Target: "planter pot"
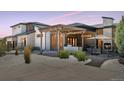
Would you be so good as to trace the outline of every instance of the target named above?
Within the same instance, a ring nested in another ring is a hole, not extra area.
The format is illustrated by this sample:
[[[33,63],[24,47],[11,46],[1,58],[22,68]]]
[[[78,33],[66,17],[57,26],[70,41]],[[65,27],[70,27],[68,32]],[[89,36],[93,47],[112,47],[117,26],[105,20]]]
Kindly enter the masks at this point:
[[[27,64],[30,64],[31,62],[31,60],[25,60],[26,65]]]

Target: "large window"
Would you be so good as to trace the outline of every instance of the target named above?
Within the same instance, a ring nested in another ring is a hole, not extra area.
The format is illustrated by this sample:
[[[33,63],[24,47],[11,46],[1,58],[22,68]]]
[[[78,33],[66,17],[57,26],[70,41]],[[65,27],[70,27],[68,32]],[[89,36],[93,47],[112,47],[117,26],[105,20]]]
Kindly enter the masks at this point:
[[[67,45],[77,46],[77,38],[75,37],[68,37],[67,40],[68,40]]]

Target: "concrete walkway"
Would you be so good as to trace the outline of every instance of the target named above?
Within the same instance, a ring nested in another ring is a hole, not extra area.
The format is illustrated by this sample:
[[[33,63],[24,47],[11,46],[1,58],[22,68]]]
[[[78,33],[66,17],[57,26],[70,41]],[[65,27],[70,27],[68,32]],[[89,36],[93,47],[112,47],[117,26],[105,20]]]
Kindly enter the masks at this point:
[[[9,54],[3,57],[0,57],[0,80],[4,80],[9,81],[7,80],[16,81],[20,81],[24,80],[28,81],[33,80],[53,80],[55,81],[60,80],[68,81],[69,80],[77,80],[75,81],[82,80],[123,80],[124,78],[124,76],[123,71],[113,71],[106,69],[103,68],[105,67],[100,68],[89,66],[83,64],[79,62],[68,62],[68,60],[66,59],[60,59],[57,57],[49,57],[40,55],[32,54],[31,56],[31,60],[32,60],[30,64],[25,64],[24,61],[23,55],[21,54],[17,56],[16,56],[13,54]]]

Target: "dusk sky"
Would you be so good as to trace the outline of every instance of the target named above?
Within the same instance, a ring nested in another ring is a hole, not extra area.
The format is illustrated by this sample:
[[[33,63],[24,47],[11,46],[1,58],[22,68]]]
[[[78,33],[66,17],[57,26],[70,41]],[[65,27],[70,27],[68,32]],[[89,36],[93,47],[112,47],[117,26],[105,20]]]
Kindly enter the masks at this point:
[[[91,11],[93,12],[87,11],[89,12],[83,11],[65,11],[67,12],[61,11],[46,11],[48,12],[42,11],[36,11],[32,12],[34,11],[26,12],[28,11],[22,12],[20,11],[16,12],[18,11],[12,12],[2,12],[1,10],[0,15],[0,37],[4,37],[12,34],[10,33],[12,32],[10,26],[21,22],[39,22],[51,25],[58,24],[65,24],[76,23],[74,22],[79,23],[83,23],[88,25],[92,25],[102,23],[102,18],[100,17],[104,16],[109,17],[113,17],[115,19],[114,22],[119,22],[121,20],[121,16],[124,15],[124,11],[118,12],[120,11],[116,12],[117,11],[111,12],[97,12]]]

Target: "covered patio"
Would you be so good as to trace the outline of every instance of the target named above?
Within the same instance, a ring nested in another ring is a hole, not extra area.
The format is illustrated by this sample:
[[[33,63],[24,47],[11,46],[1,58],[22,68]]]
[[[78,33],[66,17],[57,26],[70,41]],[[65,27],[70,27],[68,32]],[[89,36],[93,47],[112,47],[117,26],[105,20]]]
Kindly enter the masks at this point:
[[[45,43],[44,44],[44,46],[42,45],[41,48],[42,50],[46,49],[44,50],[54,50],[52,51],[67,50],[74,51],[79,50],[83,50],[83,48],[87,45],[89,44],[87,43],[92,43],[88,45],[92,45],[91,46],[93,45],[95,47],[96,45],[95,40],[93,43],[91,39],[89,42],[87,38],[89,38],[95,36],[95,32],[88,30],[90,29],[85,28],[73,27],[74,26],[62,25],[61,24],[59,25],[50,26],[48,27],[43,29],[39,29],[41,33],[41,44]],[[49,47],[49,49],[47,49],[48,45]],[[51,44],[46,44],[49,43]],[[46,47],[44,48],[42,47]]]

